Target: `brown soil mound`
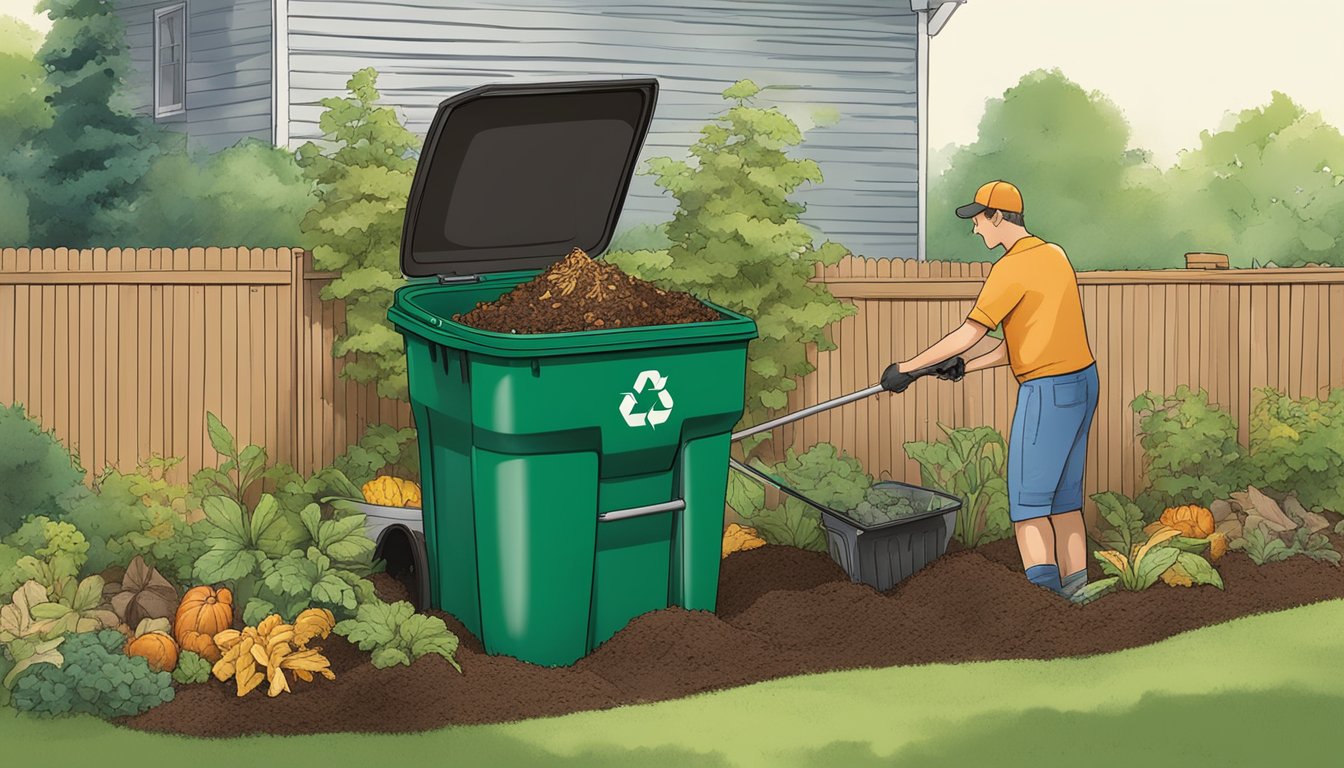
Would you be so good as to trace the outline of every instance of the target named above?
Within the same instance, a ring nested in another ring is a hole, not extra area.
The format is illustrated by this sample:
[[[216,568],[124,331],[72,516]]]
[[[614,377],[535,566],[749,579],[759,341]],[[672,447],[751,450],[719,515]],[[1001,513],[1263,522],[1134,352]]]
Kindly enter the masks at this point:
[[[289,734],[346,731],[405,732],[458,724],[492,723],[666,699],[795,674],[871,666],[1084,655],[1148,644],[1191,629],[1258,612],[1287,608],[1344,596],[1344,569],[1298,557],[1258,567],[1240,553],[1230,553],[1217,563],[1227,589],[1168,587],[1160,583],[1145,593],[1115,593],[1086,606],[1074,606],[1025,581],[1019,565],[1012,540],[950,553],[885,594],[851,582],[825,554],[771,546],[734,554],[723,562],[718,614],[671,609],[644,614],[585,659],[568,668],[547,668],[484,654],[482,644],[449,615],[437,612],[460,637],[460,674],[439,657],[424,657],[409,667],[373,669],[368,656],[335,635],[323,642],[337,679],[295,684],[293,693],[270,699],[258,692],[241,699],[217,681],[178,689],[176,700],[121,723],[136,729],[215,737],[255,733]],[[385,598],[395,599],[397,586],[384,576],[375,581]]]
[[[666,325],[717,320],[719,314],[687,293],[663,290],[648,282],[627,274],[614,265],[594,260],[576,247],[567,257],[536,277],[489,303],[482,302],[465,314],[454,315],[453,320],[479,329],[505,333],[556,333],[615,328]]]

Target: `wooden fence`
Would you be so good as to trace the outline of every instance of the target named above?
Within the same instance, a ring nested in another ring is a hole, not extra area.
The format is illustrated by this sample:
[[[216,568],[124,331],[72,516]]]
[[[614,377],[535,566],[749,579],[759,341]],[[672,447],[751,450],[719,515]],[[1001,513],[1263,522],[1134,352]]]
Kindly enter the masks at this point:
[[[152,454],[184,458],[171,477],[179,481],[198,468],[220,462],[206,435],[206,412],[216,413],[241,443],[263,444],[271,457],[307,472],[326,464],[346,449],[369,423],[411,424],[406,405],[379,398],[373,389],[338,378],[342,365],[330,355],[333,338],[344,331],[344,305],[320,300],[320,290],[332,276],[312,271],[311,258],[300,250],[231,248],[115,249],[4,249],[0,255],[0,403],[18,402],[76,452],[91,474],[110,464],[128,470]]]
[[[244,444],[254,442],[305,472],[326,465],[373,423],[411,425],[408,407],[338,377],[342,364],[329,355],[333,338],[344,331],[344,305],[320,300],[319,291],[332,276],[312,271],[310,257],[297,249],[213,249],[7,250],[0,252],[0,329],[0,396],[0,403],[19,402],[77,452],[87,470],[111,464],[127,470],[152,454],[184,457],[175,477],[219,461],[205,434],[205,412],[216,412]],[[1269,386],[1298,397],[1344,386],[1344,269],[1086,271],[1078,276],[1091,348],[1097,360],[1102,389],[1087,464],[1087,491],[1114,490],[1132,494],[1143,482],[1142,453],[1130,401],[1143,390],[1172,393],[1180,383],[1203,389],[1235,415],[1244,444],[1254,389]],[[912,357],[965,319],[990,265],[850,258],[817,274],[835,295],[858,306],[858,314],[827,329],[838,349],[810,355],[817,368],[790,397],[790,411],[875,384],[887,363]],[[803,420],[775,435],[776,450],[830,442],[860,459],[873,475],[917,482],[920,470],[903,451],[905,441],[942,439],[937,423],[958,426],[992,425],[1007,435],[1018,386],[1005,366],[955,383],[924,379],[903,395],[882,395]]]
[[[1190,269],[1082,272],[1079,279],[1089,343],[1098,362],[1100,401],[1092,429],[1086,472],[1087,494],[1108,490],[1132,494],[1143,485],[1143,450],[1137,439],[1138,420],[1129,403],[1144,390],[1172,394],[1180,383],[1209,391],[1211,401],[1228,409],[1238,421],[1240,441],[1245,445],[1254,389],[1269,386],[1295,397],[1325,395],[1329,387],[1344,387],[1344,269],[1330,268],[1228,270]],[[834,295],[857,306],[859,313],[827,329],[838,348],[809,357],[817,368],[790,397],[790,411],[875,384],[888,363],[910,358],[958,326],[972,307],[991,264],[850,258],[817,274]],[[958,383],[925,378],[901,395],[881,395],[815,416],[780,430],[777,446],[800,448],[828,441],[860,460],[872,475],[918,482],[919,467],[903,453],[904,442],[945,439],[937,423],[958,426],[991,425],[1008,435],[1018,387],[1007,366],[968,376]],[[979,350],[995,343],[987,338]]]

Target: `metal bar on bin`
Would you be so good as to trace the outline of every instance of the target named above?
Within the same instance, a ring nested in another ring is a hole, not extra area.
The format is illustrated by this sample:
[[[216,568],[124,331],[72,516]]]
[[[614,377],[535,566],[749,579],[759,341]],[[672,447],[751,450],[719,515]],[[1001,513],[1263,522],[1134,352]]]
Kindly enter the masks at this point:
[[[624,519],[670,511],[679,511],[685,508],[685,500],[678,499],[672,501],[656,504],[610,511],[598,515],[598,521],[610,521]]]

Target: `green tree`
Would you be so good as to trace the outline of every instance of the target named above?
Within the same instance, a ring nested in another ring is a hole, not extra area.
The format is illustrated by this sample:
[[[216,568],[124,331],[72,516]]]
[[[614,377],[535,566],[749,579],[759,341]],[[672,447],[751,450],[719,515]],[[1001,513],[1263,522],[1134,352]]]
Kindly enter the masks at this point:
[[[50,127],[38,132],[7,161],[6,176],[23,188],[28,199],[31,245],[84,247],[121,238],[119,229],[133,209],[138,183],[159,151],[151,125],[131,113],[122,102],[120,90],[129,66],[124,37],[124,27],[109,3],[99,0],[42,0],[37,9],[47,11],[54,24],[37,53],[37,62],[45,68],[53,119]]]
[[[1077,269],[1178,266],[1187,246],[1170,238],[1162,174],[1145,151],[1129,148],[1130,130],[1119,108],[1098,92],[1087,92],[1056,70],[1029,72],[1001,98],[988,101],[975,143],[954,150],[945,173],[929,180],[928,253],[934,259],[981,261],[996,259],[971,232],[970,223],[955,216],[955,208],[968,202],[981,184],[996,179],[1012,181],[1023,193],[1027,226],[1033,233],[1063,246]]]
[[[777,109],[749,106],[762,89],[745,79],[724,90],[723,97],[733,103],[724,116],[704,127],[691,151],[692,162],[662,157],[649,159],[647,171],[678,200],[678,208],[665,233],[672,244],[668,249],[608,253],[606,258],[627,271],[665,287],[683,290],[754,318],[761,336],[748,347],[745,424],[764,422],[769,412],[783,408],[798,379],[814,369],[805,356],[809,342],[824,350],[835,348],[824,336],[825,327],[855,312],[853,306],[841,304],[824,286],[810,283],[816,263],[835,264],[848,252],[843,246],[828,241],[819,247],[798,218],[805,208],[788,197],[805,182],[822,183],[822,175],[815,161],[789,158],[786,150],[803,142],[799,127]]]
[[[395,290],[404,284],[399,265],[399,247],[405,207],[416,163],[411,154],[422,142],[407,130],[391,108],[378,106],[377,70],[368,68],[357,71],[347,84],[350,97],[323,99],[319,124],[326,142],[334,146],[327,154],[312,141],[299,148],[298,163],[316,187],[317,204],[303,217],[301,230],[313,250],[315,267],[341,273],[323,292],[322,298],[345,300],[348,332],[335,340],[332,353],[339,358],[358,353],[358,359],[347,359],[342,375],[358,382],[375,382],[380,396],[407,400],[404,341],[385,317]]]
[[[1344,266],[1344,136],[1317,113],[1308,113],[1282,92],[1274,92],[1268,105],[1240,112],[1230,127],[1217,132],[1203,131],[1199,148],[1184,154],[1170,173],[1173,203],[1178,200],[1186,218],[1182,225],[1208,249],[1227,252],[1236,267],[1269,262],[1283,266],[1322,262]]]
[[[19,146],[30,139],[35,133],[50,126],[52,119],[51,110],[44,100],[48,93],[44,70],[36,61],[34,55],[42,38],[38,32],[12,17],[0,16],[0,147],[11,148]],[[21,187],[0,175],[0,245],[25,245],[29,236],[28,198]]]

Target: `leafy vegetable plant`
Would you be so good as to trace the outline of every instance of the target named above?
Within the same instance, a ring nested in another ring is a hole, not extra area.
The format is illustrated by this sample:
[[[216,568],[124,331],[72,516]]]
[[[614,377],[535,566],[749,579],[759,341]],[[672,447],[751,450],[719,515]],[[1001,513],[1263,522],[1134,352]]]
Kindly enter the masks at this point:
[[[204,527],[207,550],[195,563],[193,573],[198,583],[213,584],[224,582],[234,582],[235,603],[244,604],[253,593],[257,579],[261,577],[261,564],[268,559],[283,557],[303,541],[305,531],[283,515],[274,497],[265,493],[250,514],[233,499],[225,496],[211,496],[204,500],[205,519],[198,524]]]
[[[9,669],[3,680],[3,686],[7,689],[11,688],[14,679],[31,665],[42,663],[60,665],[64,659],[58,648],[64,642],[64,631],[54,620],[38,620],[34,618],[32,608],[48,602],[47,590],[35,581],[29,581],[13,593],[13,602],[0,608],[0,642],[3,646]]]
[[[213,496],[223,496],[232,500],[240,507],[245,506],[245,494],[254,484],[262,479],[266,471],[267,456],[264,448],[254,444],[238,449],[233,435],[214,413],[207,413],[207,433],[212,446],[225,460],[218,468],[206,467],[198,470],[191,480],[192,494],[202,501]]]
[[[154,672],[144,658],[127,656],[124,652],[126,637],[113,629],[69,635],[61,647],[62,664],[48,663],[32,665],[14,678],[12,702],[19,710],[51,715],[86,713],[106,718],[136,715],[174,698],[171,675],[167,672]]]
[[[963,506],[957,517],[954,534],[961,543],[971,547],[1006,537],[1012,531],[1008,515],[1008,493],[1006,475],[1007,450],[1002,436],[992,427],[962,428],[951,429],[939,422],[939,426],[948,438],[948,442],[913,441],[905,443],[906,453],[920,464],[922,484],[962,498]]]
[[[182,650],[179,655],[177,666],[172,673],[172,680],[180,685],[189,685],[203,683],[210,679],[212,664],[191,650]]]
[[[403,601],[390,604],[377,601],[361,605],[355,617],[338,623],[335,628],[336,633],[342,635],[365,651],[372,651],[371,657],[374,666],[381,669],[400,664],[409,666],[414,660],[431,653],[440,655],[461,673],[461,667],[454,658],[460,641],[447,627],[441,618],[416,613],[410,603]]]
[[[1086,603],[1117,587],[1132,591],[1141,591],[1150,587],[1170,569],[1179,566],[1171,578],[1176,584],[1210,584],[1221,589],[1223,584],[1220,576],[1210,563],[1202,556],[1171,545],[1172,540],[1180,536],[1180,531],[1164,527],[1153,532],[1144,542],[1135,542],[1128,554],[1113,550],[1098,551],[1093,554],[1101,563],[1103,569],[1109,576],[1087,585],[1072,597],[1074,602]]]

